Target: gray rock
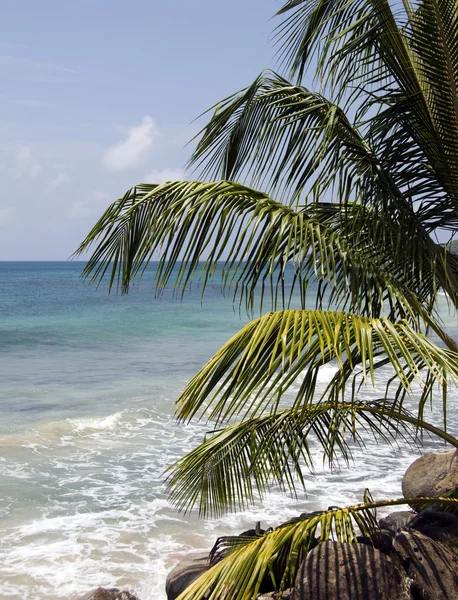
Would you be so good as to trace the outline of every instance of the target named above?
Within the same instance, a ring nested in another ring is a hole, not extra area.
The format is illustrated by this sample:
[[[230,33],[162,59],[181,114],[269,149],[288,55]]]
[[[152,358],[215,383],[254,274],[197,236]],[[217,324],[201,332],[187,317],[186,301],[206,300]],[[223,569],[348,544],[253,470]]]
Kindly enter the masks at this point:
[[[90,592],[79,600],[138,600],[138,598],[126,590],[122,591],[116,588],[112,588],[108,589],[100,587]]]
[[[405,498],[414,497],[439,497],[444,495],[445,493],[458,487],[458,450],[453,449],[437,452],[428,453],[414,461],[407,470],[402,481],[402,490]]]
[[[458,600],[458,557],[446,546],[433,540],[418,532],[411,531],[397,533],[393,545],[402,561],[407,574],[416,584],[419,591],[417,596],[426,600]]]
[[[436,541],[443,543],[450,547],[456,553],[458,553],[458,515],[448,512],[423,511],[416,516],[410,523],[410,528],[420,532]]]
[[[382,529],[389,530],[395,533],[399,530],[407,526],[412,520],[416,515],[416,513],[412,511],[396,511],[383,518],[379,520],[379,524]]]
[[[194,580],[209,568],[208,559],[208,553],[203,553],[183,560],[173,569],[169,573],[166,580],[166,592],[168,600],[173,600],[179,596]]]
[[[294,589],[290,588],[286,590],[285,590],[281,596],[279,592],[271,592],[257,596],[257,600],[291,600],[292,598],[293,590]]]
[[[295,582],[292,600],[412,600],[410,592],[411,581],[403,577],[390,559],[379,551],[363,544],[353,543],[326,542],[319,545],[310,552],[300,566]]]

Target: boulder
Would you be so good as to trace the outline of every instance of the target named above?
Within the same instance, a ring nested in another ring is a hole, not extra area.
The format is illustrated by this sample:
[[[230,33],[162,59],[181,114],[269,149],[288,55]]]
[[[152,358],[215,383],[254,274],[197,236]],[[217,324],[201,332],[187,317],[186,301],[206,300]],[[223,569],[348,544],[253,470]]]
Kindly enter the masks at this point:
[[[292,600],[412,600],[410,591],[411,581],[403,577],[390,559],[379,551],[364,544],[353,543],[325,542],[316,547],[306,556],[299,569],[295,582]]]
[[[410,511],[396,511],[383,518],[379,520],[379,524],[380,528],[391,531],[395,533],[399,530],[407,526],[410,522],[415,517],[417,513]]]
[[[454,449],[428,453],[419,458],[410,465],[405,474],[402,481],[402,491],[405,498],[414,497],[439,497],[444,495],[445,493],[458,487],[458,450]]]
[[[208,553],[204,553],[183,559],[176,567],[171,570],[166,579],[166,592],[168,600],[173,600],[179,596],[194,580],[209,568],[208,557]]]
[[[392,543],[395,535],[391,530],[385,529],[380,529],[380,530],[373,532],[371,538],[364,536],[357,536],[357,543],[365,544],[378,550],[387,555],[391,557],[393,553]]]
[[[434,540],[445,544],[451,548],[455,553],[458,553],[458,516],[454,513],[439,511],[440,512],[430,511],[421,511],[410,523],[410,528],[418,531]]]
[[[138,600],[138,598],[126,590],[122,591],[116,588],[112,588],[108,589],[100,587],[85,595],[79,600]]]
[[[458,558],[448,547],[427,537],[419,532],[413,531],[406,532],[402,531],[395,538],[393,545],[402,561],[407,574],[415,583],[418,591],[416,596],[425,600],[458,600]]]

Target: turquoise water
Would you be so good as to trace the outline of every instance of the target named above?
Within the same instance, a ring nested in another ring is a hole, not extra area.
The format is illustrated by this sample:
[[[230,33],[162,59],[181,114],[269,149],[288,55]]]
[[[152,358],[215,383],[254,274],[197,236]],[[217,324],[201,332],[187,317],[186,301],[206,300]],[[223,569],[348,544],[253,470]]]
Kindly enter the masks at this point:
[[[0,599],[48,600],[78,597],[96,586],[124,586],[136,592],[142,600],[165,599],[164,584],[166,574],[183,553],[209,547],[218,535],[243,529],[259,520],[272,527],[302,511],[360,501],[362,490],[368,486],[377,497],[400,495],[401,474],[419,451],[404,445],[392,449],[369,440],[365,455],[357,454],[352,470],[318,471],[308,484],[307,493],[295,500],[272,491],[264,503],[245,512],[212,521],[200,521],[196,515],[181,516],[169,506],[163,485],[165,468],[202,439],[206,424],[179,425],[173,420],[174,400],[192,376],[218,348],[248,320],[244,312],[234,310],[230,295],[224,298],[217,284],[209,287],[203,301],[197,287],[181,301],[169,289],[156,298],[152,285],[152,270],[148,271],[142,283],[125,296],[87,285],[80,277],[83,263],[0,263],[0,363],[1,367],[0,419]],[[333,371],[329,367],[321,373],[320,386],[324,386]],[[455,319],[446,317],[450,333],[458,335]],[[456,430],[456,409],[451,401],[451,428]],[[366,389],[363,394],[378,397],[380,390]]]

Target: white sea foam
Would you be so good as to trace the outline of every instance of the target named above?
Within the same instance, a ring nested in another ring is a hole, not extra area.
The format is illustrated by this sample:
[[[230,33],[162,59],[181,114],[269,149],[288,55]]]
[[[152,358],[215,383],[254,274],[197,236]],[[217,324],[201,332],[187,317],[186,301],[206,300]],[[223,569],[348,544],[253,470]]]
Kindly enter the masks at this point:
[[[400,476],[411,458],[409,449],[396,452],[384,446],[369,442],[366,456],[355,454],[355,465],[348,471],[322,469],[317,453],[316,474],[308,479],[307,492],[295,500],[274,491],[265,497],[263,502],[243,512],[200,523],[196,516],[183,518],[168,505],[163,482],[163,470],[175,459],[198,442],[206,429],[202,423],[180,426],[174,423],[171,416],[155,410],[124,410],[104,417],[70,420],[37,428],[34,435],[47,443],[11,444],[7,470],[0,465],[0,475],[10,482],[30,482],[26,490],[37,500],[28,520],[10,503],[7,508],[0,555],[0,562],[3,566],[0,587],[0,598],[53,599],[73,598],[98,585],[124,587],[134,590],[144,600],[165,599],[164,584],[166,574],[182,554],[211,546],[216,537],[251,527],[259,520],[263,526],[274,526],[302,512],[360,501],[364,488],[369,486],[379,497],[400,495]],[[325,370],[327,377],[332,376],[331,370]]]

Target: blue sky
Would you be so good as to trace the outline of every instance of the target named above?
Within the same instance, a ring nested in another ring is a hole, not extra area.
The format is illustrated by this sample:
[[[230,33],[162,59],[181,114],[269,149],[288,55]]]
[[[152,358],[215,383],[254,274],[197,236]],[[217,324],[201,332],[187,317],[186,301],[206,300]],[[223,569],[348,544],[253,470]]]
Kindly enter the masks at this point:
[[[271,0],[207,0],[164,2],[147,0],[3,0],[0,27],[0,75],[2,83],[0,94],[0,260],[66,260],[108,204],[136,182],[181,178],[189,150],[183,147],[199,128],[192,120],[218,100],[250,83],[263,68],[274,65],[274,50],[269,38],[276,21],[269,20],[282,4]]]

